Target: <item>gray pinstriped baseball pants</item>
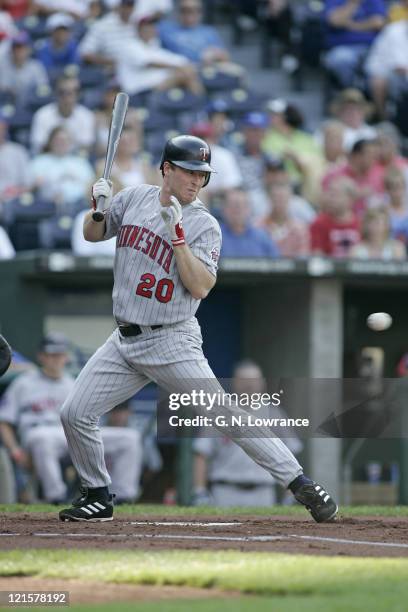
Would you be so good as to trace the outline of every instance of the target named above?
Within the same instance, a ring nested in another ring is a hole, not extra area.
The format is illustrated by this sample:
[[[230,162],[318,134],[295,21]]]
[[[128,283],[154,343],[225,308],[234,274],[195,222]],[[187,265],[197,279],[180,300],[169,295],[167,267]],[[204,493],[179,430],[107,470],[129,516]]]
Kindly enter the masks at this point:
[[[105,465],[102,439],[98,425],[99,418],[117,405],[131,397],[152,380],[168,392],[191,392],[191,379],[200,380],[205,386],[204,392],[217,393],[221,387],[203,355],[201,332],[197,320],[193,317],[187,321],[155,330],[145,331],[136,337],[122,338],[117,328],[89,360],[78,377],[73,389],[61,409],[61,419],[67,439],[70,455],[83,485],[92,488],[108,486],[111,481]],[[293,454],[279,438],[271,437],[269,430],[264,437],[233,438],[254,461],[263,467],[280,483],[285,487],[304,471]]]

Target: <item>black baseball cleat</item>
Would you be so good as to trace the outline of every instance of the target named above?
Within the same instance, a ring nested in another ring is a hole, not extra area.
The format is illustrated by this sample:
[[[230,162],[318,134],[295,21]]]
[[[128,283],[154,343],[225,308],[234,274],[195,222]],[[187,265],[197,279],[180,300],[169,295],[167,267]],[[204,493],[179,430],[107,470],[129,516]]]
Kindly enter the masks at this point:
[[[97,495],[85,489],[81,489],[82,495],[72,502],[72,507],[59,512],[59,517],[61,521],[76,521],[99,522],[109,521],[113,520],[113,500],[115,496],[114,494],[108,494],[108,496]]]
[[[294,495],[296,500],[307,508],[316,522],[320,523],[325,522],[333,521],[337,515],[338,507],[336,503],[326,491],[320,485],[313,481],[311,484],[305,484],[301,485]]]

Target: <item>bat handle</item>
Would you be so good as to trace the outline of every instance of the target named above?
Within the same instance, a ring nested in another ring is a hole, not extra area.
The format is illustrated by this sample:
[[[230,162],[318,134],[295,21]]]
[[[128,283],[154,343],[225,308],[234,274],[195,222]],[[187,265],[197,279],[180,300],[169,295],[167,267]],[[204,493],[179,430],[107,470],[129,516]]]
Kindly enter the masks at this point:
[[[105,201],[105,197],[100,195],[97,201],[97,209],[93,212],[92,217],[92,219],[96,222],[102,222],[105,218],[105,217],[102,211],[103,206]]]

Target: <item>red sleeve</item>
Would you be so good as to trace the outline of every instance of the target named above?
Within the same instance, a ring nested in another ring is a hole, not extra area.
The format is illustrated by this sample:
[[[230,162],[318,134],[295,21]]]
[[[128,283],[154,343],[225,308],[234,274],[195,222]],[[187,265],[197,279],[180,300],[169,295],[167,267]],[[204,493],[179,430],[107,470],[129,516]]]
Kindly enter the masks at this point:
[[[311,249],[312,253],[317,251],[328,255],[327,233],[327,229],[322,218],[317,217],[310,227],[310,231]]]

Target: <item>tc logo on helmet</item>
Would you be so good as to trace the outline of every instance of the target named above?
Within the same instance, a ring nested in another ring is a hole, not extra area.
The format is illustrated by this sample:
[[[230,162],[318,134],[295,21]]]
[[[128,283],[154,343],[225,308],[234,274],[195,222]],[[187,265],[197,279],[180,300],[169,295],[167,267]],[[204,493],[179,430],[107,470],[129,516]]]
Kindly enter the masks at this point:
[[[207,161],[209,156],[209,152],[207,148],[201,147],[200,150],[201,156],[201,160],[203,161]]]

